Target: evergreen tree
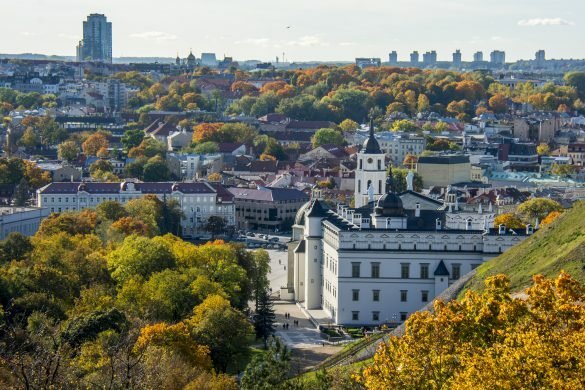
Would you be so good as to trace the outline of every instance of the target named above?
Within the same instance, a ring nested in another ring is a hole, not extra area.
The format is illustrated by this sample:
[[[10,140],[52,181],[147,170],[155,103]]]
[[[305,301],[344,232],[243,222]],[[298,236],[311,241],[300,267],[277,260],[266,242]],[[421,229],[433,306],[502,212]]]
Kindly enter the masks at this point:
[[[268,346],[268,338],[274,333],[275,329],[274,322],[275,324],[275,315],[273,307],[268,291],[264,290],[262,294],[259,295],[258,304],[256,313],[254,326],[255,328],[257,338],[263,338],[266,349]]]
[[[283,342],[278,337],[272,337],[269,342],[269,348],[265,355],[255,356],[250,364],[246,368],[243,376],[241,380],[241,388],[244,390],[271,390],[281,385],[286,381],[290,368],[291,352]]]
[[[27,201],[30,199],[30,188],[25,178],[22,178],[18,185],[15,187],[14,194],[14,206],[25,206]]]

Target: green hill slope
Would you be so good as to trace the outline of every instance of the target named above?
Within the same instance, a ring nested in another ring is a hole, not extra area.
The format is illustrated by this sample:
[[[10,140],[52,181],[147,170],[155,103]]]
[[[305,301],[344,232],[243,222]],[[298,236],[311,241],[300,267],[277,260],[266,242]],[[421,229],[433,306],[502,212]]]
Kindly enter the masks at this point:
[[[568,210],[549,226],[542,228],[535,234],[517,246],[478,267],[476,275],[467,283],[462,293],[469,289],[477,291],[481,290],[487,277],[498,274],[505,274],[510,278],[512,291],[519,291],[530,285],[532,276],[536,274],[542,274],[549,277],[556,277],[560,271],[564,270],[581,282],[585,282],[585,201],[575,202],[573,209]]]

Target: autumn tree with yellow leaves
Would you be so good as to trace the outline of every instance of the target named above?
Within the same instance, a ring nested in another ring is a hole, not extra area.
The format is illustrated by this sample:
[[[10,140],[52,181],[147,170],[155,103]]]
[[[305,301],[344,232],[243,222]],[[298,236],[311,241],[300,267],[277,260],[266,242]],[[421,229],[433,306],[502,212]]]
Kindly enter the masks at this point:
[[[585,286],[563,272],[554,280],[538,275],[533,277],[533,285],[524,291],[526,298],[513,298],[510,293],[509,281],[505,275],[499,275],[487,279],[485,291],[478,293],[469,291],[462,300],[445,303],[437,300],[434,305],[434,312],[418,312],[412,315],[406,323],[405,334],[400,337],[392,337],[378,348],[373,363],[355,378],[367,389],[585,389],[585,308],[582,304],[585,298]]]

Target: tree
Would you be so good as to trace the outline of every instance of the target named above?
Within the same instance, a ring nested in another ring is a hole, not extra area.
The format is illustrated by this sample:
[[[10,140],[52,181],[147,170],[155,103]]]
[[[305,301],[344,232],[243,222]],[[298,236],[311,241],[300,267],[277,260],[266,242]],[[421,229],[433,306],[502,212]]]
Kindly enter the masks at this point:
[[[211,233],[213,239],[218,235],[226,232],[227,222],[225,218],[218,216],[210,216],[204,226],[204,230]]]
[[[585,72],[570,72],[564,75],[564,79],[567,85],[574,87],[576,90],[578,95],[581,99],[585,99]]]
[[[167,181],[170,179],[171,175],[170,171],[164,159],[160,156],[156,156],[149,159],[146,163],[143,168],[143,180],[147,182],[154,182]]]
[[[109,201],[104,201],[98,204],[95,209],[99,217],[103,219],[112,221],[116,221],[128,215],[127,211],[124,208],[119,202],[115,201],[111,201],[107,200]]]
[[[519,217],[512,213],[505,213],[497,216],[494,220],[494,227],[498,227],[500,225],[504,225],[510,229],[524,229],[525,225]]]
[[[541,221],[541,225],[544,226],[550,225],[552,223],[559,217],[562,213],[558,211],[552,211]]]
[[[585,362],[585,358],[582,352],[585,347],[585,329],[579,324],[585,319],[585,312],[577,302],[582,301],[585,297],[583,285],[572,278],[562,271],[556,280],[549,280],[540,275],[533,276],[533,285],[524,291],[527,299],[511,298],[509,280],[503,275],[488,278],[483,293],[467,292],[463,300],[454,300],[448,303],[436,300],[433,312],[416,312],[407,320],[404,334],[400,337],[393,336],[379,347],[372,363],[356,379],[367,389],[386,389],[390,388],[411,389],[427,388],[432,389],[449,388],[458,389],[529,388],[581,388],[585,385],[581,367]]]
[[[246,368],[241,380],[241,386],[243,390],[266,390],[276,388],[286,381],[290,367],[291,352],[283,342],[278,338],[272,337],[269,343],[269,347],[267,353],[255,356],[250,364]]]
[[[415,132],[421,129],[412,121],[408,120],[398,120],[392,123],[392,131],[399,132],[397,131],[408,132]]]
[[[121,246],[108,254],[107,259],[112,278],[118,282],[121,283],[135,276],[147,278],[152,274],[175,266],[175,259],[172,253],[163,240],[159,236],[152,239],[139,236],[128,236],[124,240]]]
[[[326,128],[322,128],[317,131],[311,139],[312,145],[315,148],[319,146],[326,145],[331,145],[342,146],[345,141],[342,133],[334,129]]]
[[[133,130],[129,130],[125,131],[121,139],[121,142],[125,150],[129,150],[135,147],[139,146],[144,138],[144,131],[137,129]]]
[[[77,144],[73,141],[66,141],[58,145],[58,159],[65,161],[70,162],[74,161],[77,157],[80,149]]]
[[[410,170],[405,168],[396,168],[389,165],[388,169],[392,168],[392,172],[394,183],[395,189],[397,193],[403,192],[407,190],[407,183],[406,179],[408,174]],[[413,172],[414,176],[413,183],[414,191],[418,192],[422,191],[423,187],[423,183],[422,176],[415,172]]]
[[[246,352],[248,345],[247,338],[252,332],[252,328],[244,315],[240,312],[231,307],[230,302],[226,299],[218,295],[209,295],[201,304],[194,308],[193,316],[188,319],[187,322],[191,328],[196,340],[202,344],[209,346],[214,364],[220,371],[225,371],[230,363],[234,361],[236,357]]]
[[[404,159],[402,163],[406,168],[410,170],[414,170],[418,161],[418,157],[414,155],[410,154],[407,154]]]
[[[38,138],[35,132],[32,127],[27,127],[24,132],[22,136],[18,142],[18,145],[22,146],[26,149],[29,150],[33,149],[38,146],[39,142]]]
[[[537,146],[537,151],[538,155],[543,156],[549,155],[550,151],[550,147],[546,143],[542,143]]]
[[[32,251],[33,247],[30,238],[21,234],[17,232],[11,232],[6,239],[0,242],[0,263],[4,263],[13,260],[22,260],[28,253]]]
[[[276,320],[272,303],[270,299],[269,293],[266,289],[259,293],[259,298],[257,301],[257,306],[254,318],[254,326],[256,334],[256,338],[263,338],[265,349],[268,349],[268,338],[275,332],[275,322]]]
[[[339,124],[340,129],[344,132],[354,132],[359,128],[359,124],[356,122],[350,119],[346,119]]]
[[[420,94],[418,97],[417,102],[417,111],[422,113],[428,111],[430,107],[430,102],[428,97],[424,94]]]
[[[523,221],[534,224],[536,219],[541,220],[545,218],[548,214],[554,211],[563,212],[563,207],[559,203],[551,199],[545,198],[534,198],[524,202],[518,207],[517,212]]]
[[[112,172],[113,170],[113,166],[111,162],[107,160],[103,159],[99,159],[90,165],[89,170],[92,175],[95,171]]]
[[[488,102],[489,106],[494,113],[505,113],[507,110],[507,100],[505,96],[501,94],[496,94],[490,98]]]
[[[217,172],[212,172],[214,173],[209,174],[207,178],[209,182],[221,182],[222,178],[222,176],[221,174]]]
[[[574,166],[566,164],[559,164],[553,163],[551,167],[551,173],[558,176],[565,177],[569,176],[577,171],[577,168]]]
[[[109,148],[109,143],[107,139],[103,133],[98,132],[89,136],[86,140],[82,145],[83,152],[88,156],[96,156],[98,151],[102,148]]]
[[[219,147],[217,143],[215,142],[210,141],[206,141],[206,142],[199,143],[199,144],[195,146],[194,151],[195,153],[200,154],[210,154],[219,152]]]

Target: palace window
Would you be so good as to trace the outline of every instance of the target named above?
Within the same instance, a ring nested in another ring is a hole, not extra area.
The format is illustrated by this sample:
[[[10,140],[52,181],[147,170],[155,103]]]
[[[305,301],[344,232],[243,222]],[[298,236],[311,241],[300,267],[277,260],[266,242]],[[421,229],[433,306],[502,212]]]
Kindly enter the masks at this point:
[[[421,301],[424,302],[428,302],[428,296],[429,292],[425,290],[421,291]]]
[[[352,300],[355,301],[359,301],[359,291],[358,289],[354,289],[353,291],[352,289]]]
[[[352,277],[357,278],[361,277],[360,276],[360,267],[361,263],[352,263]]]
[[[379,278],[380,276],[380,263],[371,263],[371,277],[374,278]]]
[[[461,270],[461,265],[459,264],[452,264],[452,274],[451,272],[452,278],[456,280],[460,278]]]
[[[354,321],[358,321],[359,319],[359,311],[352,311],[352,320]]]
[[[428,279],[429,277],[429,264],[425,264],[420,264],[420,278],[423,279]]]
[[[408,279],[409,277],[410,263],[401,263],[401,278],[404,279]]]
[[[380,299],[380,290],[373,290],[373,301],[378,302]]]
[[[407,295],[408,291],[406,290],[400,290],[400,301],[402,302],[406,302],[407,300]]]

